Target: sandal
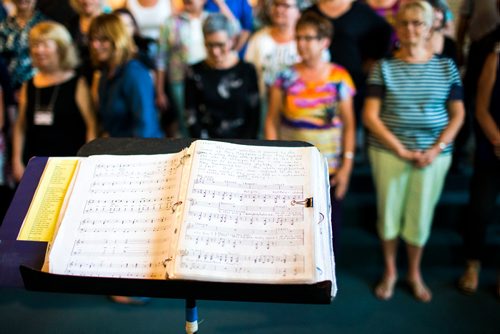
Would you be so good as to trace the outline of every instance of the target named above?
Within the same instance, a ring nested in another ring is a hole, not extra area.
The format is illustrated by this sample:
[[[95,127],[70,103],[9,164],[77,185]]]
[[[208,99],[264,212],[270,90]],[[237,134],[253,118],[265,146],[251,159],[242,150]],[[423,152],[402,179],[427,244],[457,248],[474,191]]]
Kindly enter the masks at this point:
[[[419,301],[426,303],[430,302],[432,299],[432,293],[428,287],[427,287],[423,281],[419,280],[417,281],[407,280],[407,282],[411,290],[414,297]]]
[[[477,291],[479,279],[480,263],[479,261],[467,261],[466,268],[464,274],[460,278],[458,282],[458,286],[459,290],[465,294],[470,295],[474,294]]]
[[[392,298],[392,297],[394,293],[394,289],[397,281],[397,277],[391,278],[384,276],[380,282],[377,285],[374,290],[375,295],[378,299],[386,301]]]

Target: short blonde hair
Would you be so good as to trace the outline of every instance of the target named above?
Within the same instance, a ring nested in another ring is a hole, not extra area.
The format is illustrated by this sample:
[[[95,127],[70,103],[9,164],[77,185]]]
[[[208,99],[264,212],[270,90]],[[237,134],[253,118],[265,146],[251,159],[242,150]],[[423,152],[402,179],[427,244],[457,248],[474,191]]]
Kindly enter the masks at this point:
[[[59,57],[59,65],[61,69],[66,70],[75,69],[79,64],[79,58],[70,34],[64,26],[58,23],[51,21],[45,21],[35,25],[30,31],[29,36],[29,43],[31,47],[35,41],[53,40],[56,44]]]
[[[415,9],[419,10],[422,14],[424,23],[429,29],[433,26],[434,16],[434,11],[432,6],[426,1],[417,0],[415,1],[410,1],[402,5],[399,9],[397,16],[397,20],[400,21],[403,14],[410,10]]]
[[[108,40],[113,45],[113,53],[110,63],[116,66],[124,64],[133,58],[136,52],[136,48],[131,36],[127,32],[126,28],[122,21],[117,14],[101,14],[93,19],[90,25],[88,35],[91,42],[93,38]],[[99,65],[99,61],[95,57],[92,46],[90,48],[92,61],[97,65]]]

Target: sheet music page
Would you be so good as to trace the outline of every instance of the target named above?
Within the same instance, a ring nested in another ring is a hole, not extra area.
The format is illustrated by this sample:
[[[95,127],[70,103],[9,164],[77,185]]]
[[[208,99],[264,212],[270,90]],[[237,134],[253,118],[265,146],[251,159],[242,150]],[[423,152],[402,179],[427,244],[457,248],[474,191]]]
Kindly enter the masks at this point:
[[[70,275],[135,278],[165,279],[165,264],[175,220],[172,208],[178,199],[179,186],[182,173],[181,163],[183,151],[175,154],[124,156],[93,156],[84,160],[81,164],[69,204],[49,255],[49,267],[51,273]]]
[[[275,147],[239,145],[212,141],[197,141],[184,210],[184,218],[180,233],[178,251],[175,258],[173,278],[192,279],[196,280],[268,283],[312,283],[315,277],[314,250],[313,208],[306,208],[302,205],[292,203],[312,196],[311,173],[311,152],[315,147]]]

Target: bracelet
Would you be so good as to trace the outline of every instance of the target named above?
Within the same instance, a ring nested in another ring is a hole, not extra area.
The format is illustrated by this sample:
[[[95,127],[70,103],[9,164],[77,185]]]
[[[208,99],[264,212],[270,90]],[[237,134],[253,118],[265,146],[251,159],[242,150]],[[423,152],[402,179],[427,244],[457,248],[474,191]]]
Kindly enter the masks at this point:
[[[347,151],[345,152],[344,153],[344,157],[345,159],[349,159],[350,160],[354,158],[354,153],[351,151]]]
[[[443,142],[439,142],[438,145],[439,149],[442,151],[447,147],[447,143]]]

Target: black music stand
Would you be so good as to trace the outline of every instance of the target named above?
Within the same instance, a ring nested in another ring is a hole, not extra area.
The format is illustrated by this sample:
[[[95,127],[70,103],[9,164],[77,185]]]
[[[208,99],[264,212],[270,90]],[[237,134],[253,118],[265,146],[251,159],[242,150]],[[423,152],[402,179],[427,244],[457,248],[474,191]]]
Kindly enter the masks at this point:
[[[197,320],[196,299],[213,300],[267,302],[314,304],[330,304],[332,281],[325,281],[314,284],[258,284],[206,282],[182,280],[154,280],[87,277],[50,274],[40,271],[44,260],[47,242],[20,241],[16,239],[32,199],[48,158],[44,157],[36,157],[30,161],[0,229],[0,286],[23,287],[29,290],[39,291],[73,293],[156,297],[186,299],[186,324],[190,326]],[[78,157],[100,154],[128,155],[137,154],[157,154],[178,152],[188,146],[195,139],[179,139],[175,140],[157,139],[106,138],[96,140],[83,146],[78,153]],[[243,144],[269,146],[310,146],[306,143],[298,142],[244,140],[232,140],[228,142]]]

